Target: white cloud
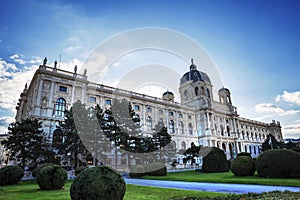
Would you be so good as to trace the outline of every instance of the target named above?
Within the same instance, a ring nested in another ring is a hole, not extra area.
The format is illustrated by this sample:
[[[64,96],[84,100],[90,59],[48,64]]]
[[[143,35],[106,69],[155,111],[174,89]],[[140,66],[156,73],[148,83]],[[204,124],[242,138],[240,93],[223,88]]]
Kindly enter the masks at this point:
[[[33,64],[41,64],[43,61],[41,57],[33,56],[28,62],[27,60],[28,63]]]
[[[15,71],[19,70],[18,69],[15,64],[11,63],[8,63],[4,60],[0,58],[0,80],[5,79],[7,79],[7,77],[11,77]]]
[[[282,129],[283,135],[284,133],[285,138],[299,138],[300,136],[300,120],[297,120],[292,123],[283,127]]]
[[[74,70],[75,65],[77,65],[78,69],[77,67],[77,73],[82,73],[84,69],[81,69],[82,63],[82,61],[77,58],[72,58],[74,59],[69,60],[66,62],[62,62],[60,65],[60,69],[68,71],[73,72]]]
[[[72,44],[76,44],[79,43],[79,38],[75,36],[73,36],[69,38],[68,37],[67,41]]]
[[[9,58],[13,60],[13,61],[18,63],[22,65],[26,64],[26,60],[23,59],[23,55],[13,54],[15,55],[10,56]]]
[[[290,92],[284,91],[282,95],[277,95],[276,100],[276,102],[280,102],[278,101],[282,100],[289,103],[294,103],[300,105],[300,91],[292,92]]]
[[[14,59],[12,60],[17,59],[19,58],[19,55],[15,54],[11,56],[10,55],[10,59]]]
[[[23,89],[25,84],[30,82],[31,78],[32,78],[34,73],[37,68],[37,65],[34,65],[23,68],[23,70],[17,70],[16,66],[12,63],[8,63],[0,58],[0,89],[1,87],[0,94],[0,107],[9,109],[13,112],[15,113],[15,107],[17,102],[19,98],[19,96]],[[9,71],[7,70],[8,68],[13,69],[13,71]]]
[[[70,52],[74,52],[79,50],[83,48],[82,47],[78,45],[73,45],[71,46],[70,46],[64,49],[64,51],[70,53]]]
[[[0,134],[3,134],[8,132],[8,128],[9,124],[15,121],[16,120],[12,117],[1,117],[0,120]]]
[[[285,110],[273,104],[269,103],[261,103],[263,104],[258,104],[255,106],[255,110],[259,113],[263,113],[279,115],[280,116],[291,115],[295,114],[300,113],[300,110]]]
[[[263,104],[258,104],[255,106],[255,110],[260,113],[284,113],[284,110],[273,104],[269,103],[261,103]]]

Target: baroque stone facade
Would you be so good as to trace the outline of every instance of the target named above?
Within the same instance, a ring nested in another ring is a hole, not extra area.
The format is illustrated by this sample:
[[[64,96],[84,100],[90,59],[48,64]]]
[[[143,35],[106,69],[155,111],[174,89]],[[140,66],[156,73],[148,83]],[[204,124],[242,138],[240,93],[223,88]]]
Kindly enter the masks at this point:
[[[172,136],[173,143],[177,149],[187,149],[193,143],[197,145],[208,146],[215,146],[225,151],[228,159],[234,158],[238,152],[250,152],[254,158],[260,154],[260,145],[266,138],[269,133],[273,134],[277,140],[283,140],[282,136],[280,123],[273,121],[270,123],[265,123],[244,118],[239,117],[236,107],[232,105],[231,94],[227,88],[221,88],[218,92],[218,98],[213,98],[212,84],[207,74],[198,70],[196,65],[192,63],[188,72],[183,75],[180,81],[179,91],[181,100],[181,103],[174,102],[174,97],[173,93],[169,92],[164,93],[162,98],[159,98],[98,84],[88,81],[86,74],[77,74],[77,69],[72,72],[50,67],[43,63],[35,73],[29,86],[26,85],[20,97],[17,107],[16,121],[27,118],[36,118],[42,121],[44,130],[51,137],[55,131],[58,121],[63,120],[65,109],[69,109],[73,103],[79,100],[84,103],[88,107],[94,107],[97,103],[103,108],[109,107],[113,98],[124,98],[130,101],[136,113],[140,116],[142,128],[144,132],[150,132],[154,126],[158,121],[162,121]]]

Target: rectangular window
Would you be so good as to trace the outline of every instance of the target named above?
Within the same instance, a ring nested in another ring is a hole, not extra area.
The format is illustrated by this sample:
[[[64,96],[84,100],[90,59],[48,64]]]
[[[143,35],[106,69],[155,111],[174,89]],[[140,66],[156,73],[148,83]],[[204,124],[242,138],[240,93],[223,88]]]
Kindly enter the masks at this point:
[[[67,87],[63,86],[59,86],[59,91],[62,92],[67,92]]]
[[[96,101],[96,97],[90,96],[89,98],[89,102],[95,103]]]
[[[188,115],[188,119],[191,119],[192,118],[191,115]]]
[[[173,116],[175,114],[173,112],[169,112],[169,116]]]
[[[179,118],[183,118],[183,114],[181,112],[179,115]]]
[[[152,110],[149,106],[147,109],[147,112],[152,112]]]
[[[111,101],[112,100],[106,99],[105,103],[106,101],[106,105],[111,105]]]
[[[163,110],[161,108],[159,111],[159,114],[163,114]]]
[[[139,111],[140,110],[140,106],[138,105],[134,105],[134,109],[135,111]]]

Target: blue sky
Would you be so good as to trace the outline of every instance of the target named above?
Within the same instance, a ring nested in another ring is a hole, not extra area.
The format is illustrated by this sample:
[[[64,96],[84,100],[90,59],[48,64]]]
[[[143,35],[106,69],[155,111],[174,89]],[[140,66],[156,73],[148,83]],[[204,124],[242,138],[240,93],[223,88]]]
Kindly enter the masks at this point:
[[[0,0],[0,120],[1,134],[5,129],[6,123],[11,122],[15,112],[14,108],[20,93],[26,82],[29,82],[38,65],[42,63],[42,59],[47,56],[49,64],[59,59],[59,55],[62,55],[61,67],[65,69],[72,69],[75,64],[80,65],[90,53],[102,42],[111,36],[130,29],[148,27],[158,27],[170,29],[186,34],[200,44],[207,52],[215,64],[223,81],[224,86],[231,90],[233,103],[237,106],[239,114],[244,117],[268,122],[272,119],[281,121],[283,128],[284,137],[300,137],[300,65],[300,1],[280,1],[268,0],[258,1],[254,0],[234,1],[132,1],[59,1],[45,1],[31,0],[19,1],[15,0],[9,1]],[[107,74],[118,79],[120,75],[111,71]],[[107,79],[107,84],[113,79]],[[183,67],[188,70],[188,65]]]

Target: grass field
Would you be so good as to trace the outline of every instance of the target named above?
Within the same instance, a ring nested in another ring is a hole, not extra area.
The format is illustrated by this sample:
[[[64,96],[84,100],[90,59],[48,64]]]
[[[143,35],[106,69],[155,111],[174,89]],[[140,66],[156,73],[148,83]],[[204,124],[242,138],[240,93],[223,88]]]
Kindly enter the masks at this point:
[[[300,179],[284,179],[262,178],[257,176],[249,177],[235,177],[231,172],[221,173],[205,173],[190,171],[186,172],[168,173],[168,175],[164,177],[147,176],[143,177],[148,179],[171,180],[175,180],[195,182],[208,182],[254,184],[276,185],[281,186],[291,186],[300,187]],[[217,197],[229,197],[229,194],[209,192],[195,191],[151,187],[139,186],[127,184],[126,189],[125,200],[151,200],[182,199],[186,200],[187,199],[191,200],[191,198],[184,198],[187,197],[193,197],[193,199],[205,199]],[[21,181],[19,184],[10,186],[0,186],[0,200],[70,200],[70,196],[69,192],[72,181],[70,180],[65,184],[64,189],[53,191],[41,191],[33,179],[29,181]],[[277,194],[264,194],[267,195],[274,195],[269,198],[267,196],[253,197],[253,199],[300,199],[300,193],[283,193]],[[252,199],[247,196],[246,200]]]
[[[182,172],[168,173],[167,176],[146,176],[142,177],[145,179],[168,180],[188,181],[189,182],[203,182],[222,183],[226,183],[249,184],[259,184],[264,185],[285,186],[289,186],[300,187],[300,180],[299,178],[291,179],[269,178],[262,178],[256,175],[254,176],[238,177],[234,176],[231,172],[219,173],[206,173],[191,171],[187,171],[189,172]]]
[[[68,181],[62,190],[48,191],[44,191],[40,190],[37,184],[33,181],[21,181],[18,185],[4,186],[0,186],[0,200],[61,200],[70,200],[70,196],[69,192],[72,181]],[[210,196],[208,197],[226,196],[227,194],[220,193],[204,192],[184,190],[166,189],[153,187],[149,187],[130,185],[126,185],[126,193],[124,199],[127,200],[162,200],[173,198],[177,198],[190,196],[197,197],[205,197]]]

